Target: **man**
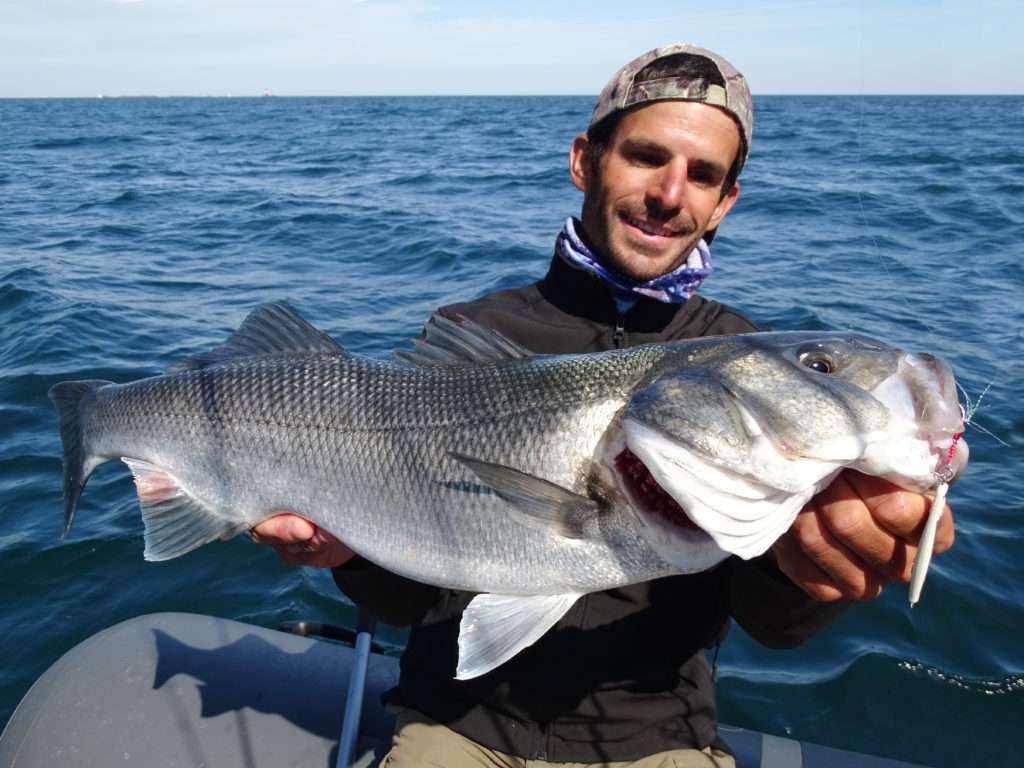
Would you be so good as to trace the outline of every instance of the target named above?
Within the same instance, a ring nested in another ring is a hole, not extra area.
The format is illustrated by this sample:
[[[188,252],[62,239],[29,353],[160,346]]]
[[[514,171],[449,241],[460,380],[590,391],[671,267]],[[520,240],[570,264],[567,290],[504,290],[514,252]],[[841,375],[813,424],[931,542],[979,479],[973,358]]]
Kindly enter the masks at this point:
[[[841,612],[850,599],[875,598],[888,581],[907,581],[929,500],[874,478],[846,472],[808,505],[788,532],[763,556],[747,563],[733,557],[711,570],[584,596],[543,638],[507,663],[474,681],[453,680],[459,619],[471,596],[407,581],[371,564],[293,514],[274,517],[254,529],[254,539],[272,544],[287,562],[335,568],[335,580],[348,595],[388,623],[414,624],[402,663],[401,685],[389,698],[401,709],[389,765],[524,765],[527,759],[558,763],[628,763],[690,765],[733,765],[717,738],[713,683],[702,650],[720,642],[732,617],[759,641],[771,647],[793,647]],[[653,50],[621,68],[599,97],[588,130],[574,139],[570,156],[570,177],[584,195],[580,221],[570,220],[558,238],[549,273],[538,283],[442,309],[443,315],[465,315],[538,352],[584,352],[665,340],[758,330],[735,310],[692,294],[711,268],[707,244],[739,196],[738,176],[750,150],[753,105],[744,78],[719,55],[685,44]],[[938,535],[937,552],[953,544],[952,516],[947,510]]]

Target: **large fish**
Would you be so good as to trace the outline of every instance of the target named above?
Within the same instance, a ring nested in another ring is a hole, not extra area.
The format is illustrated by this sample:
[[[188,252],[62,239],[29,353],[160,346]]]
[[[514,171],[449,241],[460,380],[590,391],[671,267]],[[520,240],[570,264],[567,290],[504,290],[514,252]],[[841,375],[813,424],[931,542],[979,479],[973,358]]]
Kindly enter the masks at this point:
[[[857,335],[831,332],[765,333],[660,344],[595,354],[536,356],[476,324],[436,318],[400,363],[355,357],[281,303],[258,307],[224,346],[175,366],[167,374],[125,384],[96,381],[63,382],[52,387],[64,450],[65,533],[90,472],[109,459],[121,457],[133,472],[145,526],[145,558],[161,561],[249,529],[277,510],[293,510],[338,537],[363,556],[400,575],[431,584],[479,593],[463,616],[457,677],[470,678],[492,669],[544,634],[582,594],[714,566],[732,553],[746,559],[762,554],[787,529],[806,501],[846,466],[919,490],[931,487],[962,421],[951,370],[935,357],[907,353]],[[962,441],[953,461],[957,472],[967,460]]]

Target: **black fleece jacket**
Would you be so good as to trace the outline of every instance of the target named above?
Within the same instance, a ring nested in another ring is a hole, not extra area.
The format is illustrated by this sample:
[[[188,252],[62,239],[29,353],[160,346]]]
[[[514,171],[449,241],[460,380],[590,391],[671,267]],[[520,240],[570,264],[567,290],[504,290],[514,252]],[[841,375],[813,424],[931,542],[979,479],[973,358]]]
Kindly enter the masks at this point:
[[[780,573],[769,555],[747,562],[732,557],[708,572],[662,579],[585,596],[539,641],[490,673],[469,681],[454,681],[459,620],[472,595],[415,583],[390,573],[358,557],[334,571],[336,583],[350,598],[386,623],[413,625],[402,661],[400,687],[386,696],[391,702],[417,710],[477,742],[507,754],[556,762],[624,761],[680,747],[702,748],[718,742],[713,680],[702,651],[722,640],[732,616],[756,639],[770,647],[794,647],[840,613],[846,604],[824,604],[812,600]],[[758,327],[734,310],[696,295],[679,306],[642,298],[626,315],[620,315],[604,283],[554,257],[547,275],[538,283],[441,308],[442,315],[468,317],[539,353],[581,353],[669,340],[757,331]]]

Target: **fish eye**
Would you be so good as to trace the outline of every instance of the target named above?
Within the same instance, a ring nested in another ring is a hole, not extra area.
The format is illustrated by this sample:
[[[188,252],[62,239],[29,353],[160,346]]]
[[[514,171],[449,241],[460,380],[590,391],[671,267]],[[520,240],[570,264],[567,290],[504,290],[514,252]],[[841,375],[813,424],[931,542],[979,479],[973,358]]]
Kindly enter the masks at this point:
[[[819,352],[815,352],[805,354],[800,357],[801,364],[819,373],[826,374],[831,374],[834,370],[834,366],[832,360]]]

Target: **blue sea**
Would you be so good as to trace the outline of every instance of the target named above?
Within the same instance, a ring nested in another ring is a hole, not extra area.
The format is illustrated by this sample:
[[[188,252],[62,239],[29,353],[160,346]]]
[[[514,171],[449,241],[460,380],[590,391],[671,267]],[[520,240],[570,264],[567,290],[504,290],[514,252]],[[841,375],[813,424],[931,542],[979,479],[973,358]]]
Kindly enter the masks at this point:
[[[193,611],[271,626],[288,619],[311,618],[352,626],[355,613],[324,572],[280,565],[272,552],[241,537],[159,565],[143,562],[142,525],[128,471],[117,462],[101,467],[90,481],[70,536],[61,541],[61,452],[47,388],[60,380],[98,378],[123,382],[159,373],[174,361],[221,342],[253,306],[284,298],[354,352],[380,357],[416,334],[432,308],[534,280],[545,271],[556,231],[581,202],[567,175],[567,147],[589,117],[591,97],[275,98],[254,99],[0,100],[0,659],[0,724],[38,675],[73,645],[113,623],[152,611]],[[971,469],[951,493],[959,537],[953,549],[935,560],[921,603],[910,611],[903,585],[853,609],[798,650],[769,652],[734,628],[717,659],[722,721],[792,738],[939,766],[1024,764],[1024,494],[1021,475],[1024,426],[1024,97],[766,97],[758,99],[754,142],[739,201],[712,247],[717,271],[701,290],[778,329],[851,329],[946,357],[972,398],[988,389],[969,434]],[[380,639],[397,655],[403,631],[383,628]]]

